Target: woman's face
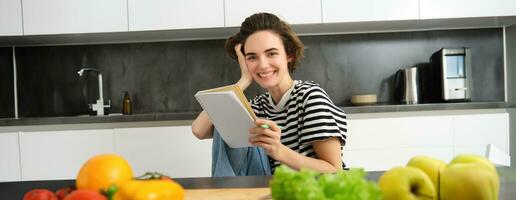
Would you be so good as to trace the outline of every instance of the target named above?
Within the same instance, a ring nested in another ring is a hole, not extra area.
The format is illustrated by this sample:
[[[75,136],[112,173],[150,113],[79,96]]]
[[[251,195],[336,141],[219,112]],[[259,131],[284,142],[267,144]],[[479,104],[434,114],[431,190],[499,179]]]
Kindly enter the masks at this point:
[[[244,46],[246,63],[249,70],[254,80],[263,88],[270,90],[276,87],[290,87],[291,79],[288,69],[288,62],[292,60],[287,55],[282,41],[279,35],[271,31],[264,30],[256,32],[250,35],[247,39]]]

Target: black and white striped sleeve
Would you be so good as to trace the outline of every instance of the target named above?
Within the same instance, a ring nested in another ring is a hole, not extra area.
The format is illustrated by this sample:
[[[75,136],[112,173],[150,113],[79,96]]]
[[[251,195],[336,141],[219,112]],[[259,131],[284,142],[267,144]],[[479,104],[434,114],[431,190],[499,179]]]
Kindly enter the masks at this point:
[[[341,145],[345,146],[347,128],[346,115],[339,107],[335,106],[326,93],[322,88],[315,86],[307,90],[303,96],[303,121],[299,139],[301,144],[307,144],[315,141],[328,139],[330,137],[336,137],[341,141]]]

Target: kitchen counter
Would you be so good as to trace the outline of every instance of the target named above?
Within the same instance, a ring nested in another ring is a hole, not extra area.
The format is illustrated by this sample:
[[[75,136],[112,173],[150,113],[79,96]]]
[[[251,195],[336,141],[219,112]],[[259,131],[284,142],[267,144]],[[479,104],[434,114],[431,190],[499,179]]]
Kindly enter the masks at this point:
[[[16,126],[39,125],[66,124],[112,123],[123,122],[135,122],[158,121],[183,120],[193,120],[198,114],[198,112],[179,112],[175,113],[147,113],[128,115],[89,116],[86,115],[82,116],[47,117],[31,117],[14,119],[16,118],[0,118],[0,126]],[[446,103],[424,104],[398,105],[384,104],[361,106],[344,106],[340,107],[348,114],[369,113],[394,112],[424,111],[439,110],[456,110],[479,109],[486,109],[509,108],[516,107],[516,105],[512,103],[502,102],[467,102],[465,103]]]
[[[368,113],[391,112],[397,112],[420,111],[443,110],[455,110],[478,109],[486,109],[507,108],[516,107],[516,104],[504,102],[462,102],[460,103],[440,103],[418,104],[396,104],[398,105],[388,104],[369,105],[361,106],[351,106],[341,107],[345,112],[349,114],[360,113]]]
[[[223,195],[232,199],[237,199],[242,196],[235,196],[239,194],[231,191],[239,191],[231,189],[241,188],[255,188],[253,189],[266,188],[263,190],[256,190],[261,198],[256,199],[270,199],[270,193],[268,189],[265,189],[269,186],[270,176],[248,176],[246,177],[224,177],[182,178],[173,179],[181,184],[186,190],[186,194],[185,199],[194,199],[192,195],[200,196],[198,192],[204,192],[196,189],[229,189],[227,190],[219,190],[219,195]],[[74,180],[56,180],[54,181],[35,181],[13,182],[8,182],[0,183],[0,199],[22,199],[24,194],[32,189],[39,188],[48,189],[54,191],[60,188],[74,185]],[[500,187],[500,199],[503,200],[510,199],[516,195],[516,173],[516,169],[504,167],[500,167],[499,170],[501,184]],[[379,177],[383,172],[369,172],[367,178],[367,179],[377,181]],[[211,190],[203,190],[209,193]]]

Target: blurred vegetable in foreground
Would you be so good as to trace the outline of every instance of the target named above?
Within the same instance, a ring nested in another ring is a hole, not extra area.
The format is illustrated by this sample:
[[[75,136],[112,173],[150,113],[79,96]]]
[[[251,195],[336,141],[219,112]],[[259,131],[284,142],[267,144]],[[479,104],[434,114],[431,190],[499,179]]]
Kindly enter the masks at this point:
[[[342,171],[332,174],[322,174],[314,171],[301,169],[299,172],[282,165],[277,168],[270,185],[273,199],[280,200],[331,200],[336,199],[359,200],[377,200],[381,199],[381,194],[378,185],[371,181],[365,180],[366,172],[362,169],[352,169],[348,171]]]

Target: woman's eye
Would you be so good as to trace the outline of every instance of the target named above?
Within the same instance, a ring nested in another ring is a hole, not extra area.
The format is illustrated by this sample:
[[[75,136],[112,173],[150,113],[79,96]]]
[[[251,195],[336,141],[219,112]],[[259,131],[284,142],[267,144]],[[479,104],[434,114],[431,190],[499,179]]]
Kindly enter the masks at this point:
[[[257,58],[254,56],[249,56],[245,58],[247,59],[245,60],[253,60]]]
[[[273,56],[275,56],[279,54],[276,52],[270,52],[268,55],[272,57]]]

